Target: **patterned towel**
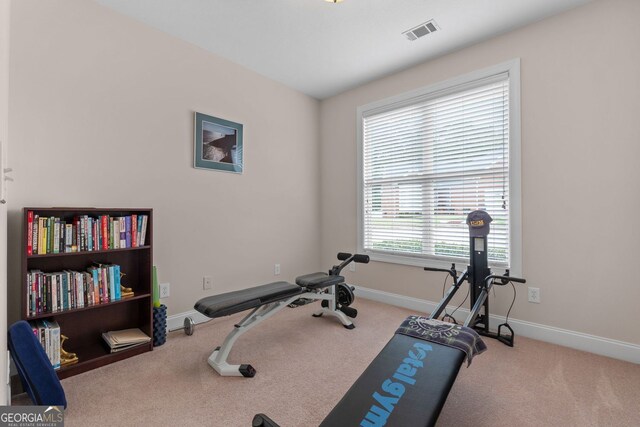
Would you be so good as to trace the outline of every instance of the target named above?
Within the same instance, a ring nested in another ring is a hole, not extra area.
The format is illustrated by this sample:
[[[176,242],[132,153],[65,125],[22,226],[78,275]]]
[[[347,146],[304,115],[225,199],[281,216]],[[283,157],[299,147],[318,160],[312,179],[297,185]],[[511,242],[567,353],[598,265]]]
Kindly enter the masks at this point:
[[[419,316],[409,316],[401,325],[396,332],[396,334],[401,334],[417,338],[455,348],[464,352],[469,366],[474,356],[483,352],[488,348],[474,329],[425,317]]]

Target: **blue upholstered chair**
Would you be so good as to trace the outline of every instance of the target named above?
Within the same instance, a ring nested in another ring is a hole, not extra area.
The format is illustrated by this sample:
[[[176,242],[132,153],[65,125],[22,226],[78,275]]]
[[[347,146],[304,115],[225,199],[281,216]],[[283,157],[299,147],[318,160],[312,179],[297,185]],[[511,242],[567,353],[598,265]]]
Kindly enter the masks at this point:
[[[67,404],[65,394],[61,384],[42,346],[36,337],[31,326],[25,321],[18,321],[9,328],[8,337],[8,346],[25,390],[35,405],[60,406],[66,408]]]

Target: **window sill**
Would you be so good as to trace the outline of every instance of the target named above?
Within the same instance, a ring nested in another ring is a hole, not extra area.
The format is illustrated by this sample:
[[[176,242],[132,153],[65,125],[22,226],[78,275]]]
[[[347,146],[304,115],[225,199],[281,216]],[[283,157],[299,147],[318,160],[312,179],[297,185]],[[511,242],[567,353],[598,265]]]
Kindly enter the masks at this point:
[[[452,263],[455,263],[457,272],[463,272],[468,267],[469,259],[456,258],[446,259],[441,259],[425,258],[399,255],[385,254],[371,251],[361,250],[358,252],[369,256],[371,261],[418,267],[427,267],[449,269]],[[490,265],[493,274],[503,275],[508,267],[503,265]],[[517,276],[518,272],[511,270],[511,275]]]

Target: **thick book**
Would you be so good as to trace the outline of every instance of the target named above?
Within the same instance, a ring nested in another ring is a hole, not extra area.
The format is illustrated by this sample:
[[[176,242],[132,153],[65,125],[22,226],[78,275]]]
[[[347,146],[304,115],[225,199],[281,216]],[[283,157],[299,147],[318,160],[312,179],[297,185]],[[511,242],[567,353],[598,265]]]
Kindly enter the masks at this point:
[[[59,253],[60,231],[60,219],[58,218],[54,218],[53,224],[52,245],[52,253]]]
[[[60,328],[59,324],[55,321],[49,320],[42,320],[47,330],[47,335],[48,339],[47,346],[47,352],[50,360],[54,369],[60,369]]]
[[[39,218],[38,229],[39,242],[38,247],[38,254],[45,254],[47,253],[46,248],[47,246],[46,241],[47,243],[46,232],[46,218],[41,217]]]
[[[33,211],[28,211],[27,216],[27,255],[32,255],[33,253]]]
[[[121,278],[120,265],[115,264],[117,265],[114,265],[114,269],[115,291],[115,296],[116,300],[120,300],[121,298]]]
[[[131,247],[133,248],[138,247],[137,242],[138,237],[137,232],[137,215],[131,215]]]
[[[120,243],[120,248],[125,248],[127,247],[126,242],[126,222],[125,217],[119,217]]]
[[[101,218],[101,237],[102,245],[101,249],[104,250],[108,250],[109,248],[108,226],[108,216],[106,215],[102,215]]]
[[[126,216],[125,219],[125,247],[127,248],[131,248],[131,216]]]
[[[32,227],[33,227],[32,236],[32,253],[34,254],[38,254],[39,234],[38,236],[39,222],[39,215],[35,214],[33,218],[33,222]]]
[[[108,268],[108,274],[107,274],[109,282],[109,301],[113,301],[117,299],[116,297],[115,278],[115,270],[114,265],[109,265],[104,269],[107,270]]]

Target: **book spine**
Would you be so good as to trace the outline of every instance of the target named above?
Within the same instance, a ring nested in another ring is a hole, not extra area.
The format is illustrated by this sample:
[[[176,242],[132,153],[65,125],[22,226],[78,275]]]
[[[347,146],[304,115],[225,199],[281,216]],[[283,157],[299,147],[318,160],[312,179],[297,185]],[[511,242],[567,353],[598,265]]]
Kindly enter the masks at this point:
[[[86,273],[84,276],[84,282],[85,290],[87,301],[87,306],[93,306],[95,303],[94,294],[93,277],[90,273]]]
[[[73,290],[72,274],[69,272],[63,272],[63,279],[65,284],[66,298],[66,308],[69,309],[76,308],[75,300]]]
[[[101,227],[102,249],[107,251],[108,247],[108,216],[106,215],[102,215],[101,218]]]
[[[53,227],[54,233],[53,232],[52,249],[52,253],[59,253],[60,230],[60,221],[59,217],[54,219]]]
[[[119,249],[120,247],[120,236],[119,223],[119,219],[117,218],[113,218],[112,221],[112,234],[113,248],[115,249]]]
[[[94,237],[93,240],[93,250],[95,251],[100,250],[101,245],[100,236],[99,230],[100,230],[99,224],[99,220],[98,219],[94,219],[92,223],[92,233]]]
[[[65,242],[66,236],[65,238],[66,230],[66,221],[61,221],[60,224],[60,231],[59,248],[59,252],[64,254],[65,250]]]
[[[137,227],[136,238],[136,244],[139,248],[141,245],[141,240],[142,220],[142,215],[138,215],[137,218],[137,224],[136,229]]]
[[[73,219],[72,228],[72,252],[77,252],[78,250],[78,221],[80,221],[76,218]]]
[[[110,297],[110,301],[115,301],[117,298],[116,299],[115,278],[115,270],[113,265],[108,266],[108,277],[109,283]]]
[[[55,274],[50,274],[49,279],[50,277],[50,290],[51,300],[50,307],[49,311],[52,312],[57,311],[57,296],[56,289],[57,285],[55,277]]]
[[[131,247],[137,247],[137,238],[138,240],[137,231],[137,215],[131,215]]]
[[[93,218],[89,217],[87,217],[87,223],[86,227],[87,231],[87,249],[88,251],[92,251],[94,247],[93,239],[96,237],[93,234]]]
[[[53,358],[52,363],[54,369],[60,369],[60,327],[57,322],[53,321],[50,325],[50,336],[52,355]]]
[[[126,245],[127,248],[131,248],[131,216],[126,216],[125,219],[125,225],[126,229],[125,233]]]
[[[39,230],[38,234],[40,239],[38,247],[38,254],[46,254],[46,226],[45,228],[46,222],[46,218],[39,218],[39,225],[38,223]]]
[[[110,301],[109,288],[108,269],[105,267],[101,267],[101,280],[103,288],[103,301],[104,303],[108,303]]]
[[[119,235],[120,243],[120,248],[126,248],[126,225],[125,218],[123,217],[119,217],[119,223],[120,237]]]
[[[33,211],[28,211],[27,214],[27,255],[32,255],[33,253]]]
[[[44,327],[44,331],[45,347],[46,353],[53,367],[53,359],[51,347],[51,338],[50,329],[47,321],[43,321]]]
[[[39,215],[35,214],[33,219],[33,223],[32,228],[33,226],[32,235],[32,250],[33,254],[38,254],[38,247],[39,239],[38,235],[39,225]]]
[[[49,217],[47,221],[48,222],[47,227],[47,253],[53,253],[53,248],[54,230],[55,218],[53,217]]]
[[[148,215],[144,215],[143,218],[142,224],[141,239],[141,246],[145,246],[146,242],[146,231],[148,224]]]
[[[36,273],[35,279],[36,283],[35,282],[36,290],[36,314],[40,314],[42,311],[42,286],[41,275],[40,273]]]
[[[99,304],[100,302],[100,287],[98,270],[96,268],[92,273],[93,282],[94,300],[94,304]]]
[[[31,308],[31,304],[33,296],[32,289],[32,280],[33,278],[31,273],[29,272],[27,275],[27,300],[26,313],[27,317],[31,316],[32,314]]]
[[[120,265],[115,264],[114,267],[115,285],[115,289],[116,299],[119,300],[121,299],[121,282]]]

